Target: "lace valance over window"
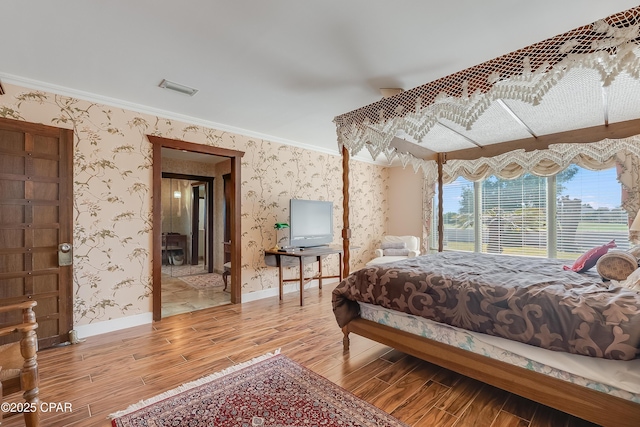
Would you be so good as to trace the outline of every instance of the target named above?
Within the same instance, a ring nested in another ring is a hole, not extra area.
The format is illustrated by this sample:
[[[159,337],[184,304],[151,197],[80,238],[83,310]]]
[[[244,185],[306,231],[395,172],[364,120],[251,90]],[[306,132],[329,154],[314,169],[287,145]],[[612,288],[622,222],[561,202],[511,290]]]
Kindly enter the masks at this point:
[[[552,145],[547,149],[528,152],[521,150],[511,152],[490,158],[482,158],[474,160],[451,160],[443,165],[443,183],[449,183],[461,176],[470,181],[480,181],[494,175],[504,179],[515,179],[526,173],[531,173],[538,176],[546,177],[554,175],[565,169],[573,163],[590,170],[600,170],[612,167],[616,164],[616,160],[624,157],[625,152],[640,158],[640,135],[618,140],[606,140],[589,144],[560,144]]]

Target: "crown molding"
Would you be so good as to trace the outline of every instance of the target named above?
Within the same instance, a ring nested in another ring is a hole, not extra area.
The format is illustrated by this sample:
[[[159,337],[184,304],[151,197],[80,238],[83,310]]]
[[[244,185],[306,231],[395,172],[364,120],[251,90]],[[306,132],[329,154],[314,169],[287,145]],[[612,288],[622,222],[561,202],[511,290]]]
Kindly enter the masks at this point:
[[[168,119],[180,121],[188,124],[201,126],[237,134],[253,138],[260,139],[335,156],[341,157],[336,143],[336,151],[279,137],[219,123],[173,112],[96,94],[23,77],[0,72],[0,79],[6,83],[30,89],[39,90],[114,107]],[[385,162],[372,159],[366,156],[356,156],[351,158],[362,162],[385,166],[392,166]]]

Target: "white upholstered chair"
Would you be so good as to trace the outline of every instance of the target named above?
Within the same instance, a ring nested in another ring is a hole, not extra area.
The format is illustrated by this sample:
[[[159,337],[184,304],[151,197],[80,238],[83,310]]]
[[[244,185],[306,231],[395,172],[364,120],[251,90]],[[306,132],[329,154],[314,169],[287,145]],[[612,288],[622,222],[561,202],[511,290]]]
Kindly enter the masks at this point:
[[[392,262],[420,255],[420,239],[415,236],[397,236],[385,235],[381,240],[380,248],[375,250],[375,258],[370,261],[366,264],[367,266],[384,263]]]

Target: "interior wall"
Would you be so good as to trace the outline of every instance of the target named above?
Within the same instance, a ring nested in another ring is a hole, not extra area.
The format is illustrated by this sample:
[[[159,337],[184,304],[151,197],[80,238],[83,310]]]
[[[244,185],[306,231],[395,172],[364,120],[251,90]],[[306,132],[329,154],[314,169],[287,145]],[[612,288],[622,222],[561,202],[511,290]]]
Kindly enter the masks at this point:
[[[151,312],[152,219],[151,200],[160,190],[152,188],[152,154],[148,134],[245,152],[242,162],[241,204],[242,254],[241,289],[243,294],[278,287],[277,269],[264,265],[263,249],[275,245],[276,234],[274,223],[288,221],[288,200],[293,197],[334,201],[334,244],[341,244],[342,212],[341,159],[336,146],[336,156],[123,109],[88,101],[3,83],[6,94],[0,97],[0,117],[74,129],[74,325],[83,325]],[[370,259],[388,218],[387,187],[389,183],[388,168],[351,160],[353,245],[360,248],[351,253],[351,270],[360,267]],[[337,272],[337,262],[326,262],[326,270]]]
[[[387,233],[391,235],[410,235],[422,238],[422,195],[423,175],[421,172],[415,173],[412,167],[403,168],[401,167],[394,167],[389,169],[389,191],[388,195],[389,209],[389,219],[387,227]]]

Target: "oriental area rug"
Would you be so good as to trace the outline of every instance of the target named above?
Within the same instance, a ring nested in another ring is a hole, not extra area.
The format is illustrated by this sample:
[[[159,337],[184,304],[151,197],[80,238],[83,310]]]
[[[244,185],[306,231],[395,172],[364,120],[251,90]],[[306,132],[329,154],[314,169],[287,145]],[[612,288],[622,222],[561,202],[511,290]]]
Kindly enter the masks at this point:
[[[165,426],[214,427],[299,427],[303,426],[332,427],[407,427],[407,425],[324,378],[280,354],[268,354],[261,357],[185,385],[134,405],[123,411],[110,415],[113,427]]]
[[[198,290],[202,290],[224,286],[224,282],[221,274],[215,273],[209,273],[204,270],[204,264],[199,264],[194,266],[185,264],[187,265],[176,266],[174,265],[163,265],[161,268],[161,273],[179,279],[191,287]]]
[[[207,272],[204,267],[205,266],[201,263],[197,265],[186,264],[180,265],[162,265],[161,270],[162,274],[165,274],[174,277],[180,277],[193,275],[198,274],[204,274]]]
[[[208,289],[215,287],[224,287],[224,282],[221,274],[214,273],[210,273],[208,274],[203,274],[179,277],[180,281],[181,280],[193,288],[200,290]]]

